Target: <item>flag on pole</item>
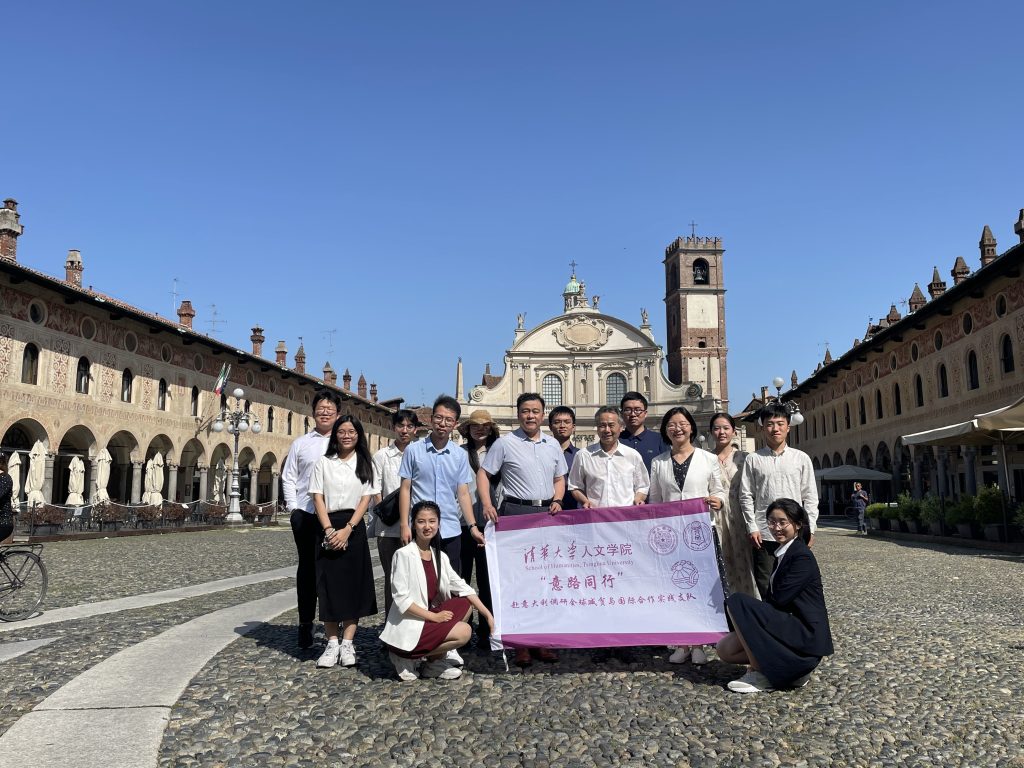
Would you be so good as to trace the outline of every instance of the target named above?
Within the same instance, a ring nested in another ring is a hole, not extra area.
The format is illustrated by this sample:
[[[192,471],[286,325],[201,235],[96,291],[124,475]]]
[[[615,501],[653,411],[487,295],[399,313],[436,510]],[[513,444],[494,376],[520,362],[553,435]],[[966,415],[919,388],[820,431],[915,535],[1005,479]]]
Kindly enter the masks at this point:
[[[230,371],[230,365],[223,363],[221,370],[214,387],[214,393],[220,395],[228,379]]]

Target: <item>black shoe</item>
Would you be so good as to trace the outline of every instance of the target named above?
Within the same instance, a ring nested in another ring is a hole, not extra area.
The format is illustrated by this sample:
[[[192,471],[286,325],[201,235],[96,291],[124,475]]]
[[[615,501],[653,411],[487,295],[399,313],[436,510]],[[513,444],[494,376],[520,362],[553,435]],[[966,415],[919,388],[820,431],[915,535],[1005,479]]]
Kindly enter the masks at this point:
[[[298,628],[298,635],[297,639],[298,645],[301,649],[307,649],[313,646],[313,626],[312,622],[307,624],[300,624]]]
[[[636,660],[634,654],[629,648],[617,648],[614,652],[615,657],[623,664],[633,664]]]
[[[611,651],[608,649],[597,649],[592,654],[592,660],[594,663],[601,664],[607,663],[611,658]]]

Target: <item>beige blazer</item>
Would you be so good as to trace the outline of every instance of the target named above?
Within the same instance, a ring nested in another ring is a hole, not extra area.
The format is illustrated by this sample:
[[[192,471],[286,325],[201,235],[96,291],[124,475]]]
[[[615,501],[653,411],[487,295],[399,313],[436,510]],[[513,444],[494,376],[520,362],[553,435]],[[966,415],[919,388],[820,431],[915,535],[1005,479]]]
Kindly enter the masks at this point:
[[[393,602],[380,638],[385,643],[395,648],[406,651],[414,649],[418,644],[425,621],[405,612],[414,604],[428,608],[427,582],[417,544],[413,541],[396,551],[392,564],[391,582]],[[441,565],[439,585],[439,596],[443,601],[452,597],[476,594],[474,589],[461,578],[453,569],[446,554],[441,552]],[[430,567],[437,568],[432,561]]]

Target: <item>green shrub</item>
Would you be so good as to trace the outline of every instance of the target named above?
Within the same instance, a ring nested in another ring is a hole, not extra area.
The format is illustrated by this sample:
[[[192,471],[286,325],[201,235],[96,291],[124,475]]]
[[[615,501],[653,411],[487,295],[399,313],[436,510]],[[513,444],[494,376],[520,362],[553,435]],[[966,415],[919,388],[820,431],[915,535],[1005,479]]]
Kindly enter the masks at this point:
[[[866,506],[865,516],[869,518],[874,518],[879,519],[884,518],[887,507],[887,505],[880,503],[874,503]]]
[[[963,496],[959,501],[949,503],[946,507],[946,522],[951,525],[968,524],[976,521],[976,499],[971,496]]]
[[[1024,529],[1024,504],[1018,508],[1018,509],[1014,518],[1015,523],[1023,529]]]
[[[894,520],[900,520],[899,509],[897,506],[883,505],[884,507],[881,515],[883,519]]]
[[[941,522],[942,518],[942,513],[939,498],[932,495],[927,495],[920,503],[920,518],[922,522],[929,523]]]
[[[897,507],[900,519],[906,521],[916,521],[921,519],[921,508],[922,504],[919,500],[913,499],[909,493],[904,492],[898,496],[897,503]]]
[[[995,485],[990,485],[979,490],[976,502],[976,519],[981,525],[1003,523],[1003,495],[1001,489]]]

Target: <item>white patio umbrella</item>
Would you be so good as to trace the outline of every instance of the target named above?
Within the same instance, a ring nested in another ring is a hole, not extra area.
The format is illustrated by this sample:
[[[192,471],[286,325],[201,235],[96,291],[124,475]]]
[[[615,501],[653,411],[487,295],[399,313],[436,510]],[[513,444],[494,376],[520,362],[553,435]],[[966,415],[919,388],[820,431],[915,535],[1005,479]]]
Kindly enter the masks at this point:
[[[840,481],[860,480],[877,481],[892,480],[891,474],[867,468],[850,465],[843,465],[836,467],[814,471],[816,478],[823,481]]]
[[[21,463],[20,454],[15,451],[9,458],[8,467],[8,474],[11,476],[13,484],[11,500],[16,511],[18,507],[21,485]]]
[[[226,472],[223,460],[219,460],[214,473],[214,479],[212,501],[215,504],[219,505],[224,503],[225,499],[224,489],[226,477]]]
[[[69,468],[69,477],[68,490],[69,494],[65,503],[69,506],[82,506],[85,502],[82,494],[84,490],[84,483],[85,467],[80,457],[75,456],[70,463]]]
[[[164,475],[164,461],[161,453],[157,452],[146,464],[146,476],[145,483],[146,491],[142,500],[144,504],[158,506],[163,503],[162,490]]]
[[[95,489],[91,501],[94,504],[104,503],[110,500],[106,487],[109,481],[110,473],[110,466],[112,458],[106,448],[102,448],[96,457],[96,475],[93,481]]]
[[[46,449],[41,441],[36,441],[29,455],[29,469],[25,487],[28,506],[42,505],[46,503],[42,490],[44,485],[45,475]]]

